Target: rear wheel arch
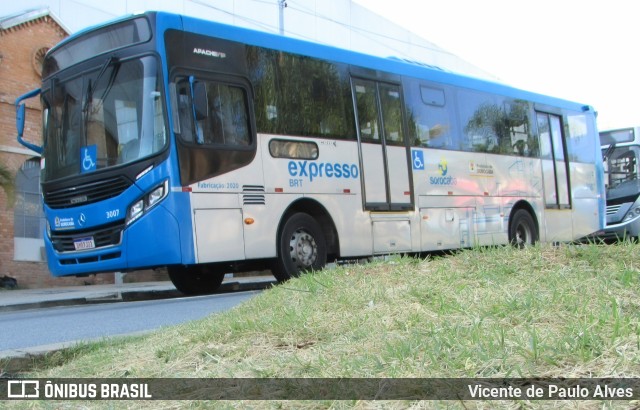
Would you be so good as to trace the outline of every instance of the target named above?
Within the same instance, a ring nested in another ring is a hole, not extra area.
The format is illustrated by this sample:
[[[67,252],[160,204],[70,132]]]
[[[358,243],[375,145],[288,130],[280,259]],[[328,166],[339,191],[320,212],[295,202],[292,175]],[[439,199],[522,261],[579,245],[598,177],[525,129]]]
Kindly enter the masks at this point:
[[[322,269],[327,261],[338,256],[339,246],[337,231],[334,222],[325,208],[314,200],[304,199],[293,203],[283,214],[277,229],[276,240],[277,255],[272,270],[275,277],[281,282],[297,276],[304,271]]]
[[[326,241],[328,258],[338,258],[340,253],[339,238],[335,224],[329,213],[323,205],[312,199],[304,198],[293,203],[288,207],[281,217],[278,228],[276,232],[276,240],[281,236],[284,225],[291,216],[296,213],[303,213],[307,214],[316,220],[322,229]]]
[[[540,240],[540,226],[537,218],[532,206],[527,201],[519,201],[513,206],[509,217],[508,234],[508,238],[510,243],[517,246],[532,245]]]

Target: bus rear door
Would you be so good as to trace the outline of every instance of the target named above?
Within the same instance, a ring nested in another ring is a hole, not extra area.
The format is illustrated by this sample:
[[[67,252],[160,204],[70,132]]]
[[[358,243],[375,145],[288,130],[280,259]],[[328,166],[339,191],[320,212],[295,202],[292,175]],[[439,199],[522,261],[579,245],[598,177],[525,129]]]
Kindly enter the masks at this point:
[[[573,236],[569,172],[568,161],[566,154],[566,140],[563,133],[562,120],[561,116],[555,114],[540,112],[536,112],[541,154],[546,222],[545,232],[547,241],[564,241],[571,240]]]

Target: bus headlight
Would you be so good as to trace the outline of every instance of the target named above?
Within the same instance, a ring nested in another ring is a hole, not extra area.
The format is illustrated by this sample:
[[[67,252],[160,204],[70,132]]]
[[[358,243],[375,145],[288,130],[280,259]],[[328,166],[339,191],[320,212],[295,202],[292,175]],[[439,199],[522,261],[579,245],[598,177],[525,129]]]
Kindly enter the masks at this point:
[[[623,222],[627,222],[639,217],[640,217],[640,206],[635,206],[630,209],[627,213],[623,221]]]
[[[129,208],[127,212],[126,225],[129,225],[139,218],[164,199],[168,193],[168,180],[165,180],[161,185],[156,187],[143,197],[133,203]]]
[[[623,222],[628,222],[640,217],[640,198],[636,200],[628,211],[623,219]]]
[[[140,199],[131,206],[127,214],[127,224],[129,224],[138,219],[143,214],[144,210],[144,200]]]
[[[147,205],[149,208],[153,206],[157,203],[163,198],[164,198],[166,190],[165,189],[164,185],[161,186],[153,190],[148,196],[148,203]]]

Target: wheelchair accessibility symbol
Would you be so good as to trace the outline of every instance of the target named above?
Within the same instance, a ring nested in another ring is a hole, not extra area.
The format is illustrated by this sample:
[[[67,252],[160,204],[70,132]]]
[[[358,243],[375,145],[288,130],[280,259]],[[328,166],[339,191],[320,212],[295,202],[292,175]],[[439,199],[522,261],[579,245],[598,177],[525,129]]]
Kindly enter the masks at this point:
[[[81,147],[81,158],[80,158],[82,166],[81,172],[83,173],[92,171],[96,170],[97,150],[97,145],[93,145],[91,146]]]
[[[412,150],[411,153],[412,161],[414,170],[423,170],[425,169],[424,158],[424,152],[422,151],[416,150]]]

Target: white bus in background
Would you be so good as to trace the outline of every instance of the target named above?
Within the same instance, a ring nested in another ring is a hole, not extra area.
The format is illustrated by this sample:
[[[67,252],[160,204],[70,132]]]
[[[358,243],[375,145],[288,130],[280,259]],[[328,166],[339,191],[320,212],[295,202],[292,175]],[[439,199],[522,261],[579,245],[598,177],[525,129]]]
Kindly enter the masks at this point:
[[[600,132],[600,138],[604,164],[607,202],[606,215],[607,225],[602,238],[606,240],[617,240],[626,238],[637,239],[640,234],[640,189],[639,166],[638,162],[640,158],[640,126]]]

